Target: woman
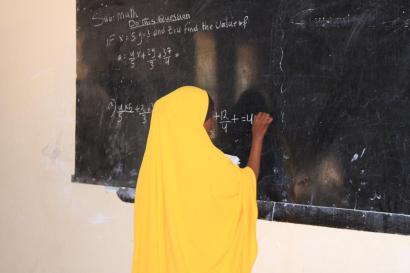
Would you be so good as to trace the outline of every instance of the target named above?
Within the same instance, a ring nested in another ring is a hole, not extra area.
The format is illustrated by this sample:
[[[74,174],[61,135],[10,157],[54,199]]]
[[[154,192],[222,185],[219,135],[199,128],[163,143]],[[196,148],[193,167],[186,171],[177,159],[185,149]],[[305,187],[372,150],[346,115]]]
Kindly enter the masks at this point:
[[[263,138],[272,118],[263,112],[256,115],[253,126],[253,142],[247,167],[241,168],[234,164],[213,144],[207,133],[211,126],[212,115],[204,122],[208,107],[208,96],[206,91],[192,86],[184,86],[162,97],[155,102],[145,151],[137,183],[135,198],[135,244],[132,269],[132,273],[249,273],[256,258],[257,251],[256,232],[257,209],[256,198],[256,178],[258,174]]]

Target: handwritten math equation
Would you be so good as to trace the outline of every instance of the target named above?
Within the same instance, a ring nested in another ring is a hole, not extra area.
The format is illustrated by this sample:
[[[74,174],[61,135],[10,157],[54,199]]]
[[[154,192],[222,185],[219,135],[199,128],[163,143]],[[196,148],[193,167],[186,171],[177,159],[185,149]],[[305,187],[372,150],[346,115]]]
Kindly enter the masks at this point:
[[[141,123],[143,124],[147,124],[148,120],[148,115],[150,115],[152,111],[153,105],[153,103],[148,104],[150,105],[138,104],[129,103],[125,104],[118,104],[116,100],[115,99],[111,99],[106,109],[107,111],[111,111],[111,113],[110,117],[114,120],[116,120],[117,124],[121,124],[122,123],[124,114],[127,115],[137,115],[141,117],[142,119]]]
[[[116,99],[111,99],[105,110],[110,111],[110,116],[112,120],[116,121],[117,124],[120,125],[124,119],[124,115],[130,115],[134,116],[136,115],[142,118],[141,120],[141,124],[146,125],[148,124],[150,115],[151,115],[154,104],[152,102],[147,105],[145,104],[141,104],[125,103],[127,104],[117,103]],[[213,117],[224,133],[228,133],[228,127],[240,123],[246,123],[253,124],[254,113],[238,115],[234,113],[230,115],[227,109],[223,109],[215,112]]]
[[[221,127],[221,128],[226,134],[228,131],[228,125],[231,125],[239,123],[248,123],[252,124],[253,122],[253,113],[248,114],[238,115],[234,113],[230,116],[229,115],[227,110],[226,109],[222,109],[222,110],[216,112],[213,117],[216,121]]]
[[[152,48],[133,50],[129,52],[125,53],[119,54],[117,58],[117,61],[129,66],[130,69],[135,69],[137,62],[145,62],[149,66],[149,70],[152,70],[160,64],[169,66],[171,59],[179,58],[180,54],[174,51],[171,47],[164,47],[162,48]]]

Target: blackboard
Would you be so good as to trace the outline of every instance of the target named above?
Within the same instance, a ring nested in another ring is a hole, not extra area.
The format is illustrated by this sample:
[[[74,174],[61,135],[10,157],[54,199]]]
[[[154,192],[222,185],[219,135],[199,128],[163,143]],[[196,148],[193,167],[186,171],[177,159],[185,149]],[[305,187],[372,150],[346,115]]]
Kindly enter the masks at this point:
[[[199,1],[93,1],[77,0],[77,68],[75,173],[72,181],[126,188],[134,188],[145,145],[152,105],[156,99],[182,85],[196,85],[209,91],[217,106],[216,119],[218,126],[215,144],[226,153],[239,156],[244,167],[250,147],[250,131],[253,114],[259,111],[270,112],[275,119],[265,138],[258,189],[259,218],[264,219],[384,232],[410,234],[410,2],[406,1]]]

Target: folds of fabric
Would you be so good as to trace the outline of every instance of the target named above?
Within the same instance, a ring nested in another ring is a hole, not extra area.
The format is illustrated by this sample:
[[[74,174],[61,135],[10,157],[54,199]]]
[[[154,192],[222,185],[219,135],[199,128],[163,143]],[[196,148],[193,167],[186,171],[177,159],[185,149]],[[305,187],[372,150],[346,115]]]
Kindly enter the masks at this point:
[[[154,104],[146,147],[136,186],[134,213],[134,249],[132,265],[132,273],[249,273],[256,258],[257,251],[256,230],[256,222],[258,214],[256,200],[256,177],[250,167],[241,168],[230,161],[211,141],[203,125],[208,105],[208,97],[206,91],[192,86],[184,86],[158,99]]]

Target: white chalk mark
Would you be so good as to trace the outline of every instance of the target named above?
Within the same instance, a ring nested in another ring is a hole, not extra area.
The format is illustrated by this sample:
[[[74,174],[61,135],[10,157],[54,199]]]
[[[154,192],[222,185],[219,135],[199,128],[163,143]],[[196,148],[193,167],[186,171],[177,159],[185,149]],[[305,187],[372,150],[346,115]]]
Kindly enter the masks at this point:
[[[373,201],[376,199],[380,200],[381,199],[381,195],[379,194],[376,193],[378,192],[375,192],[373,197],[369,199]]]
[[[306,24],[303,22],[297,22],[291,21],[291,23],[297,25],[303,26]]]
[[[72,201],[72,197],[71,195],[73,187],[73,183],[66,183],[68,177],[70,177],[72,173],[72,168],[70,160],[64,160],[63,152],[60,147],[61,147],[61,140],[64,132],[58,132],[55,138],[54,143],[50,143],[44,146],[41,150],[42,160],[45,170],[55,177],[54,181],[58,184],[58,192],[63,197],[58,199],[64,200],[71,210],[71,212],[76,212],[76,213],[80,211],[77,203]]]
[[[282,63],[284,56],[284,52],[282,47],[280,47],[281,51],[281,58],[279,64],[279,65],[281,72],[283,72]]]
[[[351,161],[352,162],[356,161],[359,157],[360,156],[356,153],[355,153],[352,158]]]
[[[306,15],[310,13],[316,9],[310,8],[300,11],[298,13],[297,12],[295,16],[304,15]]]
[[[285,93],[287,89],[282,87],[284,86],[283,85],[285,84],[281,83],[280,92],[281,94]]]
[[[330,207],[315,205],[303,204],[299,204],[280,202],[274,202],[275,204],[279,204],[285,207],[289,206],[290,207],[297,207],[304,208],[308,207],[315,208],[329,209],[330,208],[335,211],[348,211],[361,212],[367,214],[380,214],[392,216],[393,214],[391,213],[379,211],[366,210],[360,209],[339,208],[337,207]],[[410,219],[410,215],[401,213],[394,213],[394,215],[402,216]]]
[[[362,151],[361,155],[360,156],[361,159],[364,154],[366,150],[366,146]]]

